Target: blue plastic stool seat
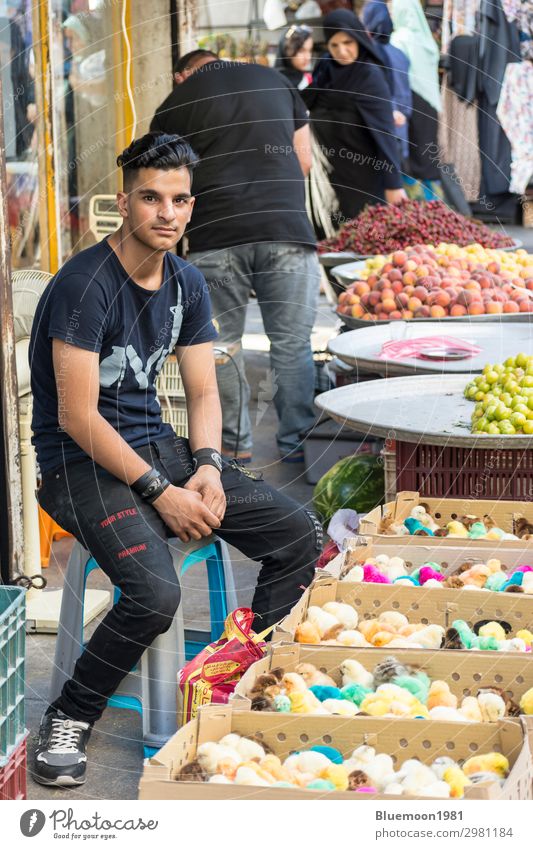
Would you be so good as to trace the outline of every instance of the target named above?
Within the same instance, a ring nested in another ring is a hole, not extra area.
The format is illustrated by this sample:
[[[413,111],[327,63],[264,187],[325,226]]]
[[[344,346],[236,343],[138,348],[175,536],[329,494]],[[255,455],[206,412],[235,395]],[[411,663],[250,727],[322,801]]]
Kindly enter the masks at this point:
[[[187,660],[191,659],[209,643],[220,638],[228,612],[238,606],[230,560],[225,543],[213,535],[210,539],[185,544],[176,539],[170,540],[169,544],[177,574],[180,579],[195,563],[206,562],[210,608],[210,631],[185,631],[181,603],[170,629],[158,637],[144,653],[138,665],[124,678],[116,692],[109,701],[107,706],[138,711],[142,717],[145,757],[151,756],[177,729],[177,673]],[[83,650],[84,595],[88,576],[98,565],[96,560],[76,541],[66,571],[51,688],[51,702],[58,697],[65,682],[73,673],[75,662]],[[120,596],[120,590],[115,587],[114,594],[115,604]]]

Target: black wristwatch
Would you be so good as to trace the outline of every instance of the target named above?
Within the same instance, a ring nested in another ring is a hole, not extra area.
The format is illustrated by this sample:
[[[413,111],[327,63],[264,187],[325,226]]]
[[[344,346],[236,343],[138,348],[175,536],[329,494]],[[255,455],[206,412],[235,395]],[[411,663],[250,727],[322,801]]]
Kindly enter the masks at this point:
[[[203,448],[193,452],[193,468],[195,473],[199,467],[203,465],[209,465],[215,467],[220,472],[222,472],[222,458],[220,453],[216,449],[208,448]]]
[[[152,468],[131,485],[133,490],[138,493],[143,500],[151,504],[170,486],[170,482],[156,469]]]

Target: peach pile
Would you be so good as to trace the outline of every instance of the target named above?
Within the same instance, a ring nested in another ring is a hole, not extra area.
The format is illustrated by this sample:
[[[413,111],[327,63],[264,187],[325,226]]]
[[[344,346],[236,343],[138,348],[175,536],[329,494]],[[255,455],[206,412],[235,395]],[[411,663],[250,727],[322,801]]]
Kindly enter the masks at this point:
[[[527,269],[528,276],[511,277],[508,270],[504,273],[499,262],[492,260],[486,266],[474,255],[450,256],[427,246],[416,246],[410,249],[395,251],[379,270],[372,271],[365,280],[357,280],[339,296],[338,313],[367,321],[422,318],[421,319],[533,312],[533,298],[523,288],[533,291],[533,269]]]

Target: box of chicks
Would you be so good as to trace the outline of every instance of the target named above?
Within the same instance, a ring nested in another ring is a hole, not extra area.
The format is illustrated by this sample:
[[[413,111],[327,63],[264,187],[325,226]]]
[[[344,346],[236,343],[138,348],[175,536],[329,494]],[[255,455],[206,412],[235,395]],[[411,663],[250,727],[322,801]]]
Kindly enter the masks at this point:
[[[395,655],[385,647],[371,651],[364,649],[343,649],[327,646],[313,649],[301,644],[271,646],[269,654],[251,666],[239,682],[230,700],[232,704],[251,710],[292,714],[335,715],[354,718],[362,723],[368,717],[398,718],[476,723],[523,717],[529,724],[533,719],[533,659],[526,653],[496,656],[484,652],[403,650]]]
[[[339,800],[458,799],[533,799],[533,768],[531,752],[520,720],[462,724],[438,721],[428,724],[412,719],[389,720],[369,717],[364,722],[348,721],[341,716],[285,715],[236,709],[228,705],[201,707],[197,717],[179,730],[156,755],[145,764],[139,787],[139,799],[200,799]]]
[[[447,549],[447,565],[428,559],[428,553],[421,548],[409,550],[413,562],[409,565],[398,555],[374,553],[371,545],[346,552],[341,558],[340,579],[325,572],[318,575],[291,611],[275,629],[272,643],[300,643],[311,647],[327,645],[369,649],[385,647],[394,652],[406,649],[449,649],[531,654],[533,639],[533,595],[517,585],[517,591],[492,590],[485,586],[493,575],[502,574],[499,580],[524,581],[530,573],[521,571],[525,566],[519,553],[513,552],[509,565],[488,558],[485,563],[461,563],[464,551]],[[436,552],[430,549],[429,556],[435,558]]]
[[[402,540],[397,542],[358,537],[344,539],[345,550],[325,566],[327,573],[349,583],[369,583],[429,589],[456,589],[477,590],[533,596],[533,553],[533,547],[507,550],[499,543],[493,543],[490,549],[454,547],[441,547],[437,540],[412,548]]]
[[[382,542],[408,542],[414,545],[427,545],[428,538],[437,539],[440,546],[457,546],[459,539],[467,550],[474,546],[482,550],[498,545],[498,549],[507,550],[524,548],[524,543],[533,538],[533,507],[531,502],[472,500],[445,498],[422,498],[418,492],[405,491],[397,494],[395,501],[375,508],[360,520],[360,533]]]

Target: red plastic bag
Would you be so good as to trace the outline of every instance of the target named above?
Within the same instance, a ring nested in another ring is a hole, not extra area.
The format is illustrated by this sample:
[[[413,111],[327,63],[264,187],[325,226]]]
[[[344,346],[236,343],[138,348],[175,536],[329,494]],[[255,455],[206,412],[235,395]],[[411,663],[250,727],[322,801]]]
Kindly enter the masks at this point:
[[[218,641],[207,646],[178,672],[178,681],[183,700],[183,724],[195,717],[200,706],[212,703],[227,703],[230,695],[234,690],[237,683],[249,666],[263,657],[266,645],[263,639],[271,629],[256,635],[251,629],[254,614],[250,608],[238,608],[228,615],[223,633]]]

